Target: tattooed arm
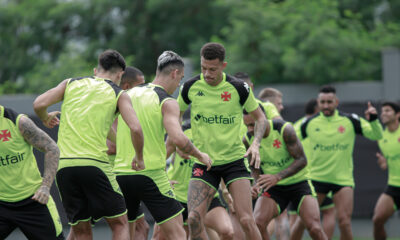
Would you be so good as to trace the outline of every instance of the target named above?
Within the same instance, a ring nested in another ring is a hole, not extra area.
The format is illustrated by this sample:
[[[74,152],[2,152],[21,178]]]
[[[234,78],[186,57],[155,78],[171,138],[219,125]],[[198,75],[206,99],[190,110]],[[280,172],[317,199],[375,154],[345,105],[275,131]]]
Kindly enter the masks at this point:
[[[252,112],[250,112],[250,115],[255,119],[254,140],[253,142],[247,151],[244,157],[250,156],[250,165],[256,167],[254,168],[259,169],[260,165],[260,158],[259,151],[260,143],[264,135],[267,125],[267,120],[264,113],[262,111],[260,107],[257,108],[257,109]]]
[[[268,189],[273,186],[277,184],[281,180],[291,176],[297,173],[307,165],[307,161],[301,144],[292,125],[287,124],[283,132],[283,137],[286,144],[287,150],[294,159],[293,163],[285,169],[278,173],[274,175],[265,174],[260,176],[258,183],[258,185],[266,189]]]
[[[43,131],[36,126],[28,117],[22,116],[19,121],[19,129],[22,135],[27,142],[37,149],[45,153],[44,164],[44,171],[42,183],[40,187],[36,192],[32,198],[42,204],[46,204],[48,200],[50,192],[50,188],[54,180],[55,175],[58,167],[59,157],[59,150],[55,142]]]
[[[164,126],[167,132],[171,142],[180,150],[184,153],[195,157],[201,162],[207,166],[207,170],[211,168],[212,161],[207,154],[200,151],[196,148],[190,140],[183,132],[179,120],[180,116],[178,103],[173,99],[169,99],[164,102],[162,107],[163,121]]]

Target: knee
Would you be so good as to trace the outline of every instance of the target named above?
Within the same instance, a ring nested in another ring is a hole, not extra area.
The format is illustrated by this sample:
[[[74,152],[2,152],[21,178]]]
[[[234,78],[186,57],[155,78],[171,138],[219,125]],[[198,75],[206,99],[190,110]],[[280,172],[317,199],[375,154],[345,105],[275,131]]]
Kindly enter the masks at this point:
[[[308,230],[310,234],[310,235],[315,236],[323,234],[323,231],[321,225],[318,223],[314,223],[310,225],[308,229]]]
[[[246,229],[250,229],[251,227],[254,223],[254,218],[250,215],[246,216],[240,217],[239,221],[240,221],[241,226]],[[260,222],[261,224],[261,221]]]
[[[189,212],[187,220],[188,225],[191,227],[200,225],[201,226],[202,219],[199,213],[198,212],[194,212],[192,211],[190,212]]]
[[[234,232],[232,227],[227,227],[223,229],[222,230],[219,234],[222,240],[223,239],[233,239],[234,237]]]
[[[340,228],[346,227],[350,227],[351,225],[351,217],[350,217],[346,215],[347,216],[342,216],[340,217],[339,215],[338,220],[338,224]]]
[[[375,213],[372,220],[373,220],[374,225],[379,225],[377,226],[381,225],[384,225],[385,221],[385,219],[381,216]]]

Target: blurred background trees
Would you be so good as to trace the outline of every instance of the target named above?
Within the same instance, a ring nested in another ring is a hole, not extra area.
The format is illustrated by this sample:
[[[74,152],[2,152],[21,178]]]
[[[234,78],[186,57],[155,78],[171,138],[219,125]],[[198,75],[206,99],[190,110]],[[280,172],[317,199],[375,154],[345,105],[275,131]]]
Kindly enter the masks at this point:
[[[392,46],[400,47],[400,1],[392,0],[237,0],[75,0],[0,0],[0,94],[23,93],[39,93],[56,85],[65,78],[92,75],[98,53],[109,48],[117,49],[124,55],[128,64],[141,68],[149,81],[154,76],[157,58],[162,51],[169,49],[193,60],[196,68],[195,72],[199,72],[199,49],[206,41],[217,41],[223,43],[227,49],[228,73],[240,71],[248,72],[256,83],[289,82],[321,84],[331,82],[354,80],[381,80],[381,61],[380,52],[383,48]]]

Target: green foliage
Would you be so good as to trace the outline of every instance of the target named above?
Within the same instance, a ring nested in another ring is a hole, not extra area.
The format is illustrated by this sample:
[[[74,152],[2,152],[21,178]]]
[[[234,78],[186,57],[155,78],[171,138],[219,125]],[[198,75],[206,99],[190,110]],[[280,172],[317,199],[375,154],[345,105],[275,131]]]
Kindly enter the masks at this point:
[[[377,29],[371,31],[367,30],[361,20],[360,14],[354,13],[350,10],[344,10],[345,17],[342,17],[337,1],[327,0],[311,0],[307,1],[285,1],[278,3],[267,1],[238,2],[236,7],[231,16],[232,27],[224,30],[226,38],[225,43],[231,57],[228,71],[234,72],[239,71],[248,71],[256,82],[301,82],[322,83],[351,80],[379,80],[381,76],[381,50],[383,46],[393,44],[400,46],[399,32],[394,29],[390,32],[387,25],[379,26],[379,34],[376,33]],[[398,28],[399,24],[392,24],[392,28]]]
[[[207,41],[219,41],[227,47],[228,72],[233,74],[238,71],[248,72],[256,82],[287,82],[324,83],[336,81],[381,79],[381,49],[390,46],[400,47],[400,2],[395,0],[310,0],[306,1],[294,0],[138,0],[84,0],[30,0],[8,1],[4,0],[0,8],[0,48],[3,52],[0,56],[0,93],[39,93],[56,85],[65,78],[92,74],[92,68],[96,66],[97,55],[102,51],[109,48],[117,49],[124,55],[129,65],[133,65],[141,69],[147,77],[154,76],[157,57],[165,50],[173,50],[186,57],[192,58],[198,67],[200,47]]]

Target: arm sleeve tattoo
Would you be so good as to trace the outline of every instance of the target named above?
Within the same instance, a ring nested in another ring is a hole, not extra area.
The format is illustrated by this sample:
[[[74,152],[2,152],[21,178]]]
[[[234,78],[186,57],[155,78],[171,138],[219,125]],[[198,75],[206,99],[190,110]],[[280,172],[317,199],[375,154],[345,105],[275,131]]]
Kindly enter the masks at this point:
[[[43,180],[42,185],[48,186],[50,188],[52,184],[58,167],[59,155],[59,150],[55,142],[43,131],[36,126],[29,118],[24,116],[20,118],[19,124],[19,128],[22,135],[27,142],[37,149],[45,153],[44,165],[44,169]]]
[[[284,130],[283,137],[287,147],[287,149],[290,154],[294,159],[293,163],[279,173],[278,174],[278,175],[281,179],[289,177],[295,174],[305,167],[307,163],[307,161],[301,144],[299,140],[293,127],[289,124],[287,125],[286,125]]]

